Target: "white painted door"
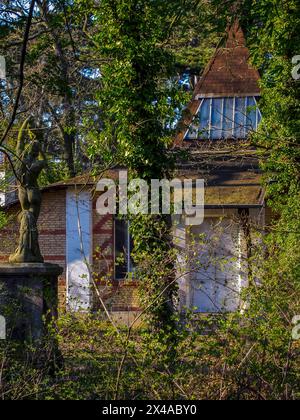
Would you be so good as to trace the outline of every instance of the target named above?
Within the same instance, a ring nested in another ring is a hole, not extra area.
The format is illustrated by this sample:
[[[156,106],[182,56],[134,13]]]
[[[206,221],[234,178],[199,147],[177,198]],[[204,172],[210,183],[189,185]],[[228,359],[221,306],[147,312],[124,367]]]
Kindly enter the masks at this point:
[[[239,224],[229,220],[206,219],[201,226],[192,228],[195,242],[195,250],[192,250],[192,254],[196,256],[193,262],[193,271],[191,275],[191,294],[192,306],[197,308],[196,312],[206,313],[229,312],[235,311],[239,308],[240,302],[240,294],[243,280],[241,269],[241,233]]]
[[[73,190],[67,191],[66,214],[67,238],[67,301],[69,309],[75,311],[88,311],[91,307],[91,291],[90,266],[92,258],[92,200],[89,192],[85,191],[77,192]]]

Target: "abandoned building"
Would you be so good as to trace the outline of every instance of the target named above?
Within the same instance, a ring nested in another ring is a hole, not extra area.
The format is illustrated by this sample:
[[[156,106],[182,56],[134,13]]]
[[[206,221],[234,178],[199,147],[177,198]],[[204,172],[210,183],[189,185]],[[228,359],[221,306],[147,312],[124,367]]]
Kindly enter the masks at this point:
[[[237,24],[230,30],[225,45],[217,50],[196,86],[192,100],[187,108],[173,147],[187,149],[190,157],[188,161],[178,163],[177,176],[184,178],[205,179],[205,221],[199,226],[187,227],[183,216],[174,227],[175,243],[182,251],[181,273],[178,277],[180,292],[180,306],[193,308],[202,313],[226,312],[237,310],[241,305],[240,291],[247,285],[249,268],[249,242],[255,243],[255,228],[263,229],[269,216],[266,207],[262,178],[255,150],[248,145],[247,138],[259,125],[261,117],[257,102],[260,96],[259,74],[248,62],[249,54],[242,31]],[[92,310],[99,305],[96,290],[109,310],[116,318],[129,319],[139,310],[137,287],[138,283],[130,256],[132,243],[126,222],[111,215],[100,216],[96,210],[97,195],[93,192],[97,180],[88,174],[51,185],[43,189],[43,203],[39,224],[41,249],[46,262],[57,263],[65,269],[59,281],[60,304],[72,310]],[[4,207],[9,222],[0,232],[0,259],[5,262],[14,250],[17,239],[17,223],[18,203],[10,198]],[[118,262],[118,256],[125,251],[124,261]],[[117,170],[109,172],[110,177],[117,177]],[[182,256],[189,253],[193,256],[189,259]],[[6,201],[2,193],[1,200]]]

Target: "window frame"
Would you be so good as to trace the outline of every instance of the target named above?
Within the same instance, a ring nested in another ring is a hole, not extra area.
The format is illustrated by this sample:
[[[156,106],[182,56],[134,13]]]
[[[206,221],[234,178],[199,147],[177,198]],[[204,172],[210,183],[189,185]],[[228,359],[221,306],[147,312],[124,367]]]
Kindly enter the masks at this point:
[[[132,251],[133,247],[132,240],[129,229],[130,223],[127,219],[120,219],[115,216],[113,219],[114,225],[114,262],[113,260],[114,267],[114,281],[135,280],[135,268],[131,256]],[[126,273],[124,276],[120,276],[116,273],[118,273],[117,261],[118,255],[116,235],[117,229],[116,222],[122,222],[126,224],[126,241],[124,249],[125,253],[124,257],[124,263],[123,267],[126,269]]]
[[[258,106],[257,96],[253,95],[247,95],[249,96],[211,97],[201,98],[201,102],[189,129],[186,132],[184,139],[187,140],[205,140],[214,141],[230,139],[245,140],[253,130],[257,130],[262,118],[262,116]],[[221,116],[218,120],[219,126],[213,124],[213,118],[216,115],[217,104],[221,99],[221,105],[219,107],[221,110]],[[201,115],[201,111],[205,105],[208,110],[208,124],[206,128],[204,127],[205,117],[202,121],[202,116],[206,114],[207,109],[203,115]],[[256,110],[249,111],[250,106],[256,106]],[[227,120],[231,114],[230,122],[226,124],[226,118]],[[240,127],[240,121],[243,120],[244,127]],[[220,131],[220,137],[216,136],[216,132]],[[237,106],[239,100],[242,105],[241,107]],[[250,104],[251,102],[255,105]]]

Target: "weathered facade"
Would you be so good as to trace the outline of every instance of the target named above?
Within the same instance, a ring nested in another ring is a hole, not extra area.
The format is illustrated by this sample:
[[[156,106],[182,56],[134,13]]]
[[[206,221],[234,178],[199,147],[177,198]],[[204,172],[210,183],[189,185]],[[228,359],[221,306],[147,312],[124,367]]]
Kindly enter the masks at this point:
[[[181,234],[184,250],[192,245],[192,264],[185,268],[186,275],[182,278],[180,284],[182,299],[186,307],[195,307],[197,311],[207,313],[235,311],[242,307],[241,291],[247,284],[251,273],[250,258],[259,233],[264,229],[266,218],[265,200],[261,174],[255,150],[249,144],[248,139],[252,132],[256,131],[261,119],[258,103],[260,94],[259,83],[259,74],[249,63],[249,52],[245,44],[245,38],[237,22],[228,32],[228,37],[225,46],[217,50],[195,89],[193,97],[185,112],[176,141],[176,147],[187,149],[190,157],[188,161],[178,163],[178,171],[181,177],[194,178],[205,178],[205,222],[187,231],[186,226],[181,226]]]

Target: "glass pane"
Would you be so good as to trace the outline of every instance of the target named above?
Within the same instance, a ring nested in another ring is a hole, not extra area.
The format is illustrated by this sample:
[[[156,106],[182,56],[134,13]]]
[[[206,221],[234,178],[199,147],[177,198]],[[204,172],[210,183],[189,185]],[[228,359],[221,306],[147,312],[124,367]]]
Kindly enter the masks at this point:
[[[128,273],[127,275],[129,280],[134,280],[136,277],[136,267],[133,260],[131,256],[134,248],[134,245],[132,236],[129,233],[129,250],[130,256],[128,259]]]
[[[236,98],[235,113],[235,124],[234,137],[238,139],[244,139],[246,136],[246,129],[245,125],[246,119],[246,98]]]
[[[212,102],[212,109],[211,126],[211,130],[210,137],[213,139],[221,139],[222,137],[222,99],[213,99]]]
[[[226,138],[232,138],[233,124],[233,104],[234,98],[225,98],[224,101],[224,111],[223,130],[223,137]]]
[[[198,128],[197,124],[194,123],[190,126],[189,131],[186,137],[187,140],[194,140],[198,138]],[[196,121],[197,123],[197,118]]]
[[[249,133],[257,130],[257,126],[261,120],[261,116],[254,97],[236,97],[234,98],[210,98],[204,99],[198,114],[190,127],[187,139],[212,139],[216,140],[221,139],[232,139],[230,138],[242,139],[246,138]]]
[[[128,240],[127,221],[120,219],[115,219],[115,276],[117,280],[125,279],[127,274],[127,262],[128,244]]]
[[[121,219],[115,219],[115,276],[116,280],[121,280],[127,278],[132,280],[135,276],[135,266],[132,260],[131,255],[133,248],[133,239],[129,232],[129,225],[127,220]]]
[[[257,120],[256,116],[257,112],[256,113],[257,109],[256,103],[254,97],[248,97],[247,106],[247,111],[246,130],[247,134],[249,134],[251,132],[256,131],[257,124]]]
[[[205,99],[202,105],[200,110],[199,115],[200,124],[198,137],[199,139],[204,138],[208,138],[209,129],[210,109],[210,104],[211,100],[209,99]]]
[[[258,103],[257,106],[257,117],[256,115],[257,119],[257,129],[258,127],[258,126],[260,123],[262,119],[262,116],[260,111],[258,107]],[[258,98],[256,98],[256,101],[258,101]]]

